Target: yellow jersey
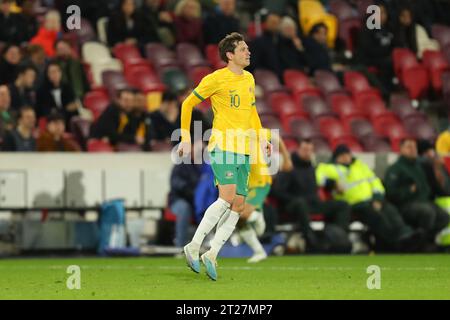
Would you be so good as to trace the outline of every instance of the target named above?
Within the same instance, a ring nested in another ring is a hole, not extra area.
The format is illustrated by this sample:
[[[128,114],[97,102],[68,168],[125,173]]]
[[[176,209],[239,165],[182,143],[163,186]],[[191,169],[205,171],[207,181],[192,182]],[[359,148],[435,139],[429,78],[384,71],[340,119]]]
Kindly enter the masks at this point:
[[[222,150],[236,153],[249,155],[251,140],[262,127],[256,108],[255,89],[255,82],[252,74],[244,70],[242,75],[234,74],[227,66],[214,72],[204,77],[200,83],[186,99],[183,103],[181,117],[182,141],[190,141],[189,131],[191,119],[192,108],[208,98],[210,98],[214,115],[212,131],[207,150],[212,151],[216,146]]]
[[[264,157],[263,146],[259,145],[257,149],[256,148],[256,153],[251,152],[251,164],[249,177],[248,188],[262,187],[268,184],[272,185],[272,176],[270,175],[268,166],[266,161]],[[262,129],[264,130],[259,131],[262,139],[266,141],[270,141],[270,130],[266,129]],[[254,155],[258,158],[253,158]]]

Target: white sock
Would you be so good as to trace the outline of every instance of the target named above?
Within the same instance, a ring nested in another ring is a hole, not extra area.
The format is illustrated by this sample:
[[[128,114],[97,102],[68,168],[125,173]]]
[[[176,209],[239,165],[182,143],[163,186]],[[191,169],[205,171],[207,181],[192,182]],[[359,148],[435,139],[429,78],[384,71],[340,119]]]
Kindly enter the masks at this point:
[[[216,229],[215,235],[211,242],[211,251],[215,258],[222,247],[226,242],[229,238],[233,232],[238,221],[240,216],[237,212],[230,210],[228,216],[219,228]]]
[[[258,217],[261,213],[255,210],[255,211],[252,212],[247,220],[248,222],[252,222],[256,221]]]
[[[195,233],[190,245],[192,250],[195,252],[198,252],[202,243],[204,239],[208,234],[214,227],[222,216],[228,209],[231,206],[228,202],[220,198],[218,198],[214,203],[209,206],[204,215]]]
[[[239,229],[239,233],[242,238],[246,244],[248,244],[251,249],[252,249],[254,253],[265,253],[265,251],[257,236],[256,231],[251,227],[247,226],[240,230]]]
[[[216,231],[222,226],[224,222],[228,219],[231,209],[227,209],[223,215],[221,217],[218,222],[216,227]]]

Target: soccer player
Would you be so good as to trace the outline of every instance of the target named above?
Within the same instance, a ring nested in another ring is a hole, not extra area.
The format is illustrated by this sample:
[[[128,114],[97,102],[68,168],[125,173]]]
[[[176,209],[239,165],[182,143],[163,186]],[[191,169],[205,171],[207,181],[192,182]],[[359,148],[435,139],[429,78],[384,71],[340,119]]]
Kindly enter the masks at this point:
[[[262,210],[264,202],[270,191],[272,180],[267,164],[262,158],[261,149],[258,147],[258,161],[252,161],[249,182],[249,190],[244,209],[242,213],[238,224],[239,234],[243,240],[253,251],[253,256],[247,260],[250,263],[257,263],[267,258],[267,255],[258,237],[264,233],[265,227],[265,222]],[[272,143],[277,138],[283,160],[282,171],[291,171],[293,167],[290,155],[281,137],[274,135],[272,138]]]
[[[256,136],[251,131],[256,132],[262,128],[255,104],[255,82],[252,74],[243,69],[250,64],[250,51],[241,34],[233,33],[224,38],[219,44],[219,52],[222,59],[227,63],[226,67],[218,70],[204,77],[200,83],[182,104],[181,121],[181,142],[178,148],[178,154],[183,157],[189,153],[191,148],[190,129],[192,111],[194,107],[209,97],[211,101],[214,114],[213,126],[208,146],[212,168],[219,191],[219,197],[206,211],[203,218],[198,227],[191,242],[184,247],[184,251],[188,265],[194,272],[199,273],[200,269],[199,251],[203,241],[207,234],[217,225],[215,236],[211,242],[211,248],[200,257],[206,268],[207,275],[213,280],[217,280],[216,259],[219,252],[233,232],[243,210],[248,189],[248,181],[250,169],[250,162],[249,158],[251,138]],[[271,150],[270,143],[265,141],[265,149],[269,154]]]

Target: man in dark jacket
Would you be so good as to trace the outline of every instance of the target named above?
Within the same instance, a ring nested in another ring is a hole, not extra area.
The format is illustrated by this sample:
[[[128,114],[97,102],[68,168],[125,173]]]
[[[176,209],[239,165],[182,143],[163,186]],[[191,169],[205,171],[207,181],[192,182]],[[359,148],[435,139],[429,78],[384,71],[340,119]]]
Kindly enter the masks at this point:
[[[325,215],[326,221],[342,229],[342,231],[347,232],[350,221],[350,208],[345,202],[331,200],[327,201],[323,201],[318,197],[319,192],[318,187],[316,182],[315,167],[312,162],[314,151],[314,146],[310,140],[302,140],[299,145],[297,151],[292,154],[292,160],[294,167],[294,171],[287,173],[281,172],[276,178],[272,188],[274,196],[278,199],[281,205],[281,209],[293,216],[300,224],[300,229],[306,239],[308,245],[313,250],[320,250],[318,240],[310,226],[310,215],[313,213],[321,213]]]
[[[328,29],[326,25],[322,23],[318,23],[312,27],[308,37],[304,41],[304,45],[309,68],[312,75],[317,70],[321,70],[332,71],[332,65],[330,56],[327,45],[327,37]]]
[[[402,141],[400,148],[400,157],[394,164],[389,167],[386,173],[385,180],[386,193],[389,200],[399,207],[405,221],[407,223],[414,227],[423,229],[426,233],[430,242],[433,241],[437,233],[448,225],[449,221],[449,216],[446,212],[431,201],[431,190],[424,172],[418,160],[417,145],[415,139],[406,139]]]
[[[118,92],[118,100],[107,107],[97,120],[92,126],[90,136],[93,138],[105,140],[113,145],[120,143],[133,144],[140,144],[137,138],[137,127],[131,116],[131,113],[135,104],[135,93],[133,89],[124,89]]]

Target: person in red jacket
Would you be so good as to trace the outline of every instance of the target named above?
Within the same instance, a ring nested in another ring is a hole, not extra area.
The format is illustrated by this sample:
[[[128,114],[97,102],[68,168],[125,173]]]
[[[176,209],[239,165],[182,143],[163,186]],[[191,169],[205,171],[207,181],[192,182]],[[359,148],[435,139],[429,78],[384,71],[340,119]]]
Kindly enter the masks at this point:
[[[61,37],[61,18],[59,13],[55,10],[51,10],[45,15],[45,19],[43,25],[39,29],[38,33],[30,40],[30,44],[39,44],[44,48],[45,52],[48,57],[53,57],[55,54],[55,43],[57,39]]]

